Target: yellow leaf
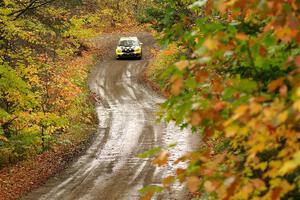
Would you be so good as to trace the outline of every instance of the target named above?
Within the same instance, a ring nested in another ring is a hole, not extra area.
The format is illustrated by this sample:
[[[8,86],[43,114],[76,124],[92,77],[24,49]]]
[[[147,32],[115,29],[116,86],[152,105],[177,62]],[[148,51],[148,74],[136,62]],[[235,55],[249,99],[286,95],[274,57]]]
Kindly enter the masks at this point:
[[[212,50],[216,50],[218,47],[218,41],[211,38],[208,38],[208,40],[207,38],[203,44],[203,46],[207,47],[207,49]]]
[[[286,121],[288,117],[288,111],[285,111],[281,113],[277,116],[279,117],[277,118],[279,123],[282,123]]]
[[[286,161],[280,170],[279,173],[282,175],[284,175],[293,170],[297,167],[297,163],[296,163],[293,161],[287,161],[287,163]]]
[[[262,106],[259,104],[255,102],[251,103],[249,108],[250,110],[250,114],[253,115],[257,114],[258,113],[262,110]]]
[[[3,140],[1,141],[8,142],[8,139],[4,136],[0,135],[0,141]]]
[[[260,169],[264,171],[267,167],[268,165],[268,163],[267,162],[263,162],[255,166],[256,169]]]
[[[300,112],[300,100],[298,100],[294,102],[293,107],[293,108],[299,112]]]
[[[182,60],[184,61],[180,61],[176,63],[175,62],[175,66],[180,70],[183,71],[189,64],[190,63],[186,60]]]
[[[280,169],[279,172],[280,175],[285,175],[290,172],[291,172],[295,169],[300,166],[300,151],[298,151],[293,155],[293,159],[291,160],[286,161]]]
[[[243,105],[239,106],[238,108],[236,108],[234,112],[235,114],[233,118],[235,120],[242,116],[243,115],[248,111],[248,105]]]
[[[225,3],[227,4],[225,5],[232,6],[239,0],[231,0]]]
[[[300,97],[300,87],[298,88],[297,88],[296,92],[296,96],[299,97]]]
[[[239,126],[237,125],[232,125],[230,126],[225,128],[225,131],[226,137],[231,137],[235,136],[239,129]]]
[[[255,156],[257,153],[263,151],[265,148],[265,144],[263,143],[257,143],[259,144],[252,145],[251,151],[251,155]]]

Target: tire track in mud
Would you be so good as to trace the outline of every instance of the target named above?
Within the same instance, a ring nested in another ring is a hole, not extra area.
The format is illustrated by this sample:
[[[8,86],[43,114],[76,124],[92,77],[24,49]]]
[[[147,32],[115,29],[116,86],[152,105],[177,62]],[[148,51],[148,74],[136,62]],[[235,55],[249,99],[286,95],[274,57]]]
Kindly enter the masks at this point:
[[[22,199],[39,200],[72,200],[76,199],[89,200],[137,200],[140,196],[138,189],[148,184],[158,184],[162,175],[169,175],[173,173],[171,166],[157,169],[152,166],[150,159],[138,159],[137,155],[156,146],[161,146],[165,147],[174,141],[178,141],[177,147],[172,150],[173,157],[178,157],[186,151],[190,150],[191,145],[188,141],[191,136],[183,133],[171,124],[156,123],[155,114],[159,108],[158,104],[163,102],[164,99],[137,81],[143,70],[148,64],[148,60],[136,61],[113,61],[111,56],[108,60],[100,62],[94,68],[91,73],[90,80],[90,89],[99,96],[96,108],[99,118],[99,129],[94,142],[85,155],[80,158],[76,162],[63,172],[52,178],[43,186],[34,191]],[[187,199],[185,190],[180,186],[173,186],[171,190],[153,198],[156,199],[177,200]],[[149,34],[141,33],[141,39],[148,48],[154,44],[154,40]],[[109,37],[106,35],[105,40],[111,37],[111,42],[117,41],[116,36],[113,35]],[[192,143],[196,140],[191,139]]]

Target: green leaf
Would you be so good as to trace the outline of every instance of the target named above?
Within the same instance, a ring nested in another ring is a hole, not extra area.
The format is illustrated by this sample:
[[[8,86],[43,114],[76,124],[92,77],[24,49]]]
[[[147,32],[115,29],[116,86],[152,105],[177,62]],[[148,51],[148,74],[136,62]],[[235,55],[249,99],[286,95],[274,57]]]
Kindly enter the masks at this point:
[[[156,185],[148,185],[150,186],[146,186],[138,191],[141,193],[149,193],[147,192],[159,193],[163,191],[164,190],[163,187]]]
[[[161,151],[161,147],[156,147],[154,148],[149,150],[145,152],[138,155],[139,158],[148,158],[156,155],[157,154]]]

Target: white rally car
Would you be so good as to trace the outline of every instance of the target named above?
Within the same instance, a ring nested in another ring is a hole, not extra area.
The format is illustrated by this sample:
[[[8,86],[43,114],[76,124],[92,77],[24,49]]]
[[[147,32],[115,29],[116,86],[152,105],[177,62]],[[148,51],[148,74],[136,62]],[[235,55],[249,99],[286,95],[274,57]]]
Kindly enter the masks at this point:
[[[142,57],[142,44],[137,37],[121,37],[119,41],[118,45],[116,49],[116,57],[117,59],[124,58],[136,58],[141,59]]]

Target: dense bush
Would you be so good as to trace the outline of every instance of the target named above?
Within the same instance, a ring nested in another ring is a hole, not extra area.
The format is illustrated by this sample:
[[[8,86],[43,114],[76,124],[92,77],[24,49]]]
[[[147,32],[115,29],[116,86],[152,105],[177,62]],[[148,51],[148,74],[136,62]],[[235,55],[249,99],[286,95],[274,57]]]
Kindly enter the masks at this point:
[[[160,77],[171,96],[162,106],[161,118],[167,121],[175,120],[180,127],[190,127],[197,133],[202,135],[203,141],[199,151],[188,153],[174,163],[174,168],[178,162],[187,162],[189,166],[185,169],[177,169],[175,178],[167,177],[164,181],[166,187],[177,178],[180,182],[186,182],[195,199],[300,199],[300,145],[299,141],[300,97],[299,79],[300,57],[300,14],[299,0],[279,1],[275,0],[267,1],[247,1],[243,0],[227,1],[214,0],[182,1],[166,0],[157,2],[153,8],[159,10],[149,13],[153,26],[160,31],[162,44],[175,43],[185,51],[176,62],[168,66],[168,70]],[[163,17],[156,18],[151,14],[160,13],[165,9]],[[150,197],[154,191],[149,190],[145,197]],[[164,161],[168,154],[164,153]]]

